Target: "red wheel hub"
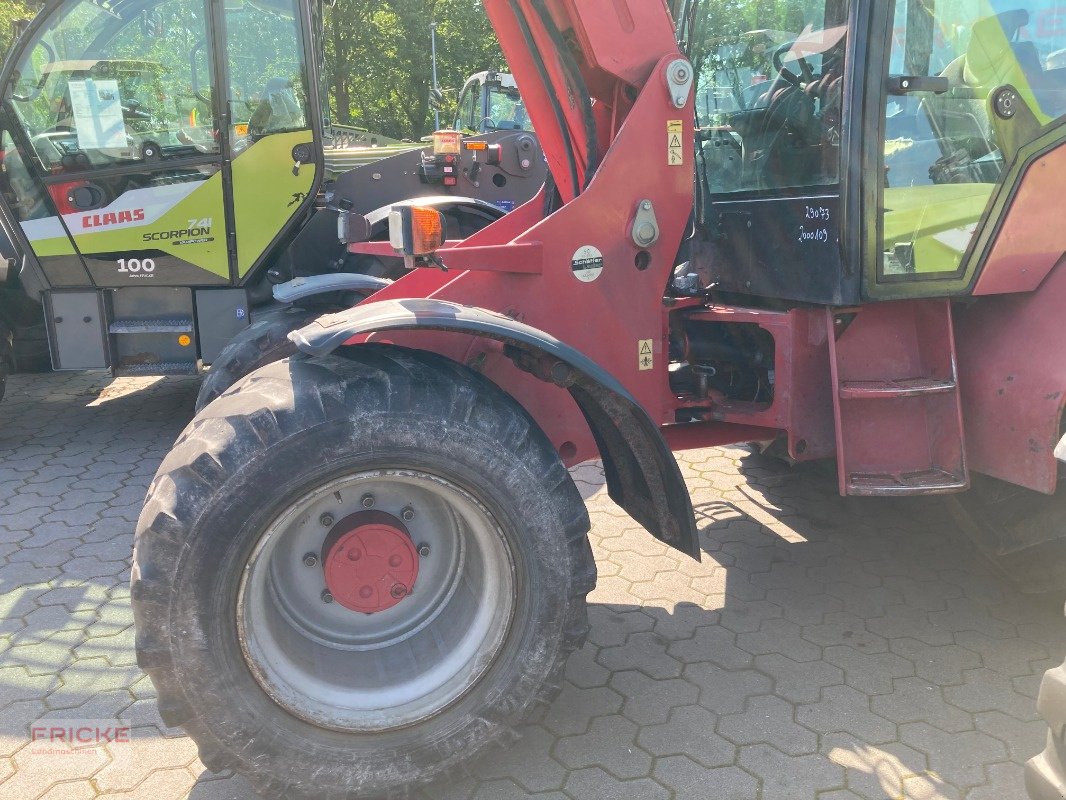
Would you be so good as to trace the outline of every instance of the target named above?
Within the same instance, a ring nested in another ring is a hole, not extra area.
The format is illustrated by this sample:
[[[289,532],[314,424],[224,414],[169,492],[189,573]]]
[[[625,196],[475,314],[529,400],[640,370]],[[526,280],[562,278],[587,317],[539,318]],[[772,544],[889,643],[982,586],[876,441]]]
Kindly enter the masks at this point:
[[[323,569],[327,588],[336,601],[352,611],[370,614],[386,610],[401,602],[413,589],[418,573],[418,554],[405,526],[395,517],[380,512],[368,511],[353,514],[337,523],[327,537],[324,547]]]

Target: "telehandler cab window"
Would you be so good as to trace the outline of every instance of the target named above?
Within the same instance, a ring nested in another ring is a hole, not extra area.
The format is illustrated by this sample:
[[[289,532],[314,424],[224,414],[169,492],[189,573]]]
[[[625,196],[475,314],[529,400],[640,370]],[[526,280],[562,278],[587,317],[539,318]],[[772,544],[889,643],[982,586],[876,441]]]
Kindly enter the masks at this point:
[[[699,74],[697,105],[705,186],[711,195],[831,186],[839,182],[842,90],[847,17],[846,4],[837,0],[803,0],[783,4],[748,0],[731,4],[728,13],[711,10],[712,17],[721,12],[722,19],[710,19],[703,27],[705,40],[694,48]]]
[[[86,1],[67,4],[42,31],[17,66],[18,76],[12,94],[12,104],[36,158],[36,168],[46,176],[175,156],[194,156],[217,151],[210,96],[193,89],[196,45],[207,37],[204,5],[184,0],[164,0],[160,2],[131,2],[107,6]],[[205,64],[202,75],[210,76]]]
[[[234,154],[241,152],[248,144],[269,135],[302,130],[309,127],[305,63],[299,27],[297,0],[261,0],[257,2],[231,2],[227,4],[225,45],[230,81],[230,112],[239,134],[234,140]]]
[[[1046,0],[896,0],[891,38],[884,117],[883,167],[879,179],[882,244],[878,280],[887,283],[957,276],[994,189],[1021,146],[1034,138],[1043,127],[1066,111],[1066,5]],[[1004,98],[1009,92],[1012,109],[1009,117],[996,111],[997,98]]]

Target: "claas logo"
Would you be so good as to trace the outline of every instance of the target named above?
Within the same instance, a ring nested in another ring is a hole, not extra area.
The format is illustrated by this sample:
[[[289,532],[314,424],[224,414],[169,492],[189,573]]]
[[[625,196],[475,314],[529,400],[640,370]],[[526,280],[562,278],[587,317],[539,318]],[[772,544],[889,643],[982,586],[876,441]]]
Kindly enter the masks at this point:
[[[144,209],[134,209],[115,212],[110,212],[86,215],[82,217],[82,224],[83,228],[96,228],[115,224],[124,223],[140,222],[145,220],[145,213]]]

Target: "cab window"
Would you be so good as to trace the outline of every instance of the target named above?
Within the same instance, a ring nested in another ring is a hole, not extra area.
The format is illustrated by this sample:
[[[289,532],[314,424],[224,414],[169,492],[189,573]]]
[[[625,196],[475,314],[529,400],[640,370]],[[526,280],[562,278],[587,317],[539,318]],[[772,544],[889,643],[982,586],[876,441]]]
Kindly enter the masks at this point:
[[[957,274],[998,181],[1023,145],[1066,110],[1066,8],[1057,2],[968,0],[932,3],[921,0],[896,0],[889,66],[889,90],[884,107],[884,144],[880,210],[883,242],[879,278],[886,281]],[[995,103],[1008,90],[1016,112],[1008,119],[996,113]],[[900,80],[909,79],[915,91],[905,91]],[[915,83],[913,78],[927,78],[936,83]]]
[[[697,112],[702,154],[701,169],[706,189],[711,195],[834,186],[839,182],[845,44],[847,29],[847,4],[841,0],[803,0],[787,3],[768,3],[757,0],[739,1],[724,28],[708,31],[698,53]]]
[[[235,149],[273,134],[302,130],[310,127],[305,62],[296,0],[263,0],[255,3],[227,2],[226,23],[226,50],[230,81],[229,99],[231,116],[236,125]]]
[[[458,130],[478,131],[480,127],[480,116],[479,95],[480,85],[471,83],[465,86],[459,102],[459,115],[456,126]]]
[[[532,126],[517,88],[506,87],[498,84],[492,85],[487,84],[486,88],[488,92],[488,119],[484,121],[487,126],[497,130],[532,130]]]
[[[33,150],[38,170],[50,174],[177,156],[193,156],[217,151],[210,97],[195,91],[193,52],[207,37],[204,5],[184,0],[166,0],[158,4],[125,13],[87,2],[71,3],[37,38],[18,64],[12,104]]]

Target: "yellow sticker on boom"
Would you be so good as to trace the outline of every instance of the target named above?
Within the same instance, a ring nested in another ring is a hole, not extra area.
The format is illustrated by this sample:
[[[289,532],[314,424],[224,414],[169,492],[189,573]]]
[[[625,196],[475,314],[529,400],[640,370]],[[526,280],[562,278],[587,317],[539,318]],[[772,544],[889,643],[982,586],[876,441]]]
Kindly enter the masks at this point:
[[[668,157],[667,162],[669,166],[684,166],[683,130],[684,132],[683,120],[668,120],[667,125],[668,147]]]
[[[639,371],[647,371],[654,369],[653,339],[638,340],[638,365]]]

